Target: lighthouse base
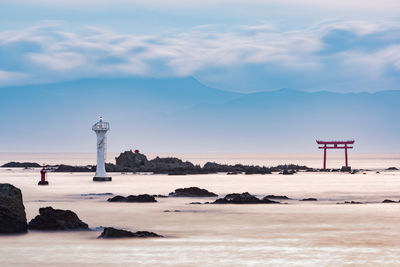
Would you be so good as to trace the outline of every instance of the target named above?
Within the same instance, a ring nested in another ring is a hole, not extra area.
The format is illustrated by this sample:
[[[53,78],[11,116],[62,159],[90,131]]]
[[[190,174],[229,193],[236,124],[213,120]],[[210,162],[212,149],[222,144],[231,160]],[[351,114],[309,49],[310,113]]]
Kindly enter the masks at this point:
[[[40,181],[39,180],[38,185],[49,185],[49,182],[47,181]]]
[[[112,177],[93,177],[93,181],[112,181]]]

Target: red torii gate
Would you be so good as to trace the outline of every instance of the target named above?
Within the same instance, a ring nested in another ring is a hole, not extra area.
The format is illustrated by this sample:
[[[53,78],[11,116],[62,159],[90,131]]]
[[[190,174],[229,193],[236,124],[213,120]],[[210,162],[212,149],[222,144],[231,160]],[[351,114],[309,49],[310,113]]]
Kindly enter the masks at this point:
[[[353,147],[347,145],[351,145],[354,144],[355,141],[354,140],[344,141],[322,141],[316,140],[317,144],[322,145],[324,145],[317,148],[322,149],[324,149],[324,160],[323,169],[326,169],[326,155],[327,149],[344,149],[345,151],[345,166],[348,167],[348,156],[347,149],[352,149]]]

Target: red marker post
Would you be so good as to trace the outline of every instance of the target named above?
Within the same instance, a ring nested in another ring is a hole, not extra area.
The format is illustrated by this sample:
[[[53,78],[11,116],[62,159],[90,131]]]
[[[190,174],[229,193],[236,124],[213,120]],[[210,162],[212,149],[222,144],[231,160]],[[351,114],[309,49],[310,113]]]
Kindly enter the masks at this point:
[[[40,170],[41,175],[41,179],[38,183],[38,185],[48,185],[49,183],[46,179],[47,174],[46,165],[43,165],[43,167],[41,171]]]

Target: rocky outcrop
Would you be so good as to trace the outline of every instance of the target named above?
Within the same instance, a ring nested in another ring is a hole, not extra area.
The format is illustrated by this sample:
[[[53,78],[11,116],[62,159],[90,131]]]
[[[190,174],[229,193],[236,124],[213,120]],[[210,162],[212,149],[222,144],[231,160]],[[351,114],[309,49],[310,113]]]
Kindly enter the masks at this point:
[[[398,168],[394,167],[391,167],[387,168],[387,170],[398,170]]]
[[[17,188],[10,184],[0,184],[0,233],[23,233],[27,232],[27,221],[26,217],[25,210],[23,203],[21,190]]]
[[[146,194],[142,194],[140,195],[130,195],[127,197],[125,197],[118,195],[112,198],[110,198],[106,201],[111,202],[141,202],[139,203],[146,202],[157,202],[157,201],[154,197],[154,196]]]
[[[386,200],[382,201],[382,203],[397,203],[397,201],[392,200],[388,199],[384,199]]]
[[[217,197],[218,195],[205,189],[201,189],[197,187],[191,187],[187,188],[181,188],[177,189],[173,192],[169,193],[169,196],[172,197]]]
[[[81,221],[75,213],[69,210],[54,209],[51,207],[39,208],[39,215],[38,215],[30,221],[28,225],[29,229],[36,230],[88,230],[88,224]]]
[[[37,163],[27,162],[9,162],[5,164],[0,167],[15,168],[37,168],[42,166]]]
[[[220,164],[213,162],[207,162],[202,168],[200,165],[196,165],[188,161],[184,161],[174,157],[167,157],[165,158],[157,157],[149,161],[146,156],[138,152],[126,151],[121,153],[116,159],[116,164],[106,163],[106,172],[152,172],[156,174],[182,175],[193,174],[205,174],[223,172],[230,174],[238,174],[242,173],[249,174],[270,174],[273,172],[281,172],[284,174],[292,174],[299,170],[306,171],[314,170],[305,166],[301,166],[292,164],[288,165],[281,165],[274,167],[270,167],[251,165],[244,165],[240,164],[232,165]],[[54,166],[56,172],[92,172],[96,171],[96,166],[80,166],[58,165],[60,166]]]
[[[138,152],[128,151],[126,151],[122,153],[121,152],[119,156],[115,158],[116,160],[116,165],[123,167],[126,167],[132,169],[144,169],[148,167],[149,162],[146,156],[145,155]]]
[[[234,193],[226,195],[224,198],[221,198],[214,201],[213,204],[279,204],[279,202],[273,201],[265,198],[261,199],[258,198],[252,195],[247,192],[243,193]]]
[[[162,236],[157,234],[153,232],[146,231],[142,231],[132,232],[111,227],[106,227],[98,238],[147,238],[164,237]]]
[[[315,198],[306,198],[304,199],[299,200],[301,201],[317,201],[317,199]]]
[[[56,172],[92,172],[93,170],[91,166],[74,166],[66,165],[60,164],[62,165],[58,165],[54,170]]]

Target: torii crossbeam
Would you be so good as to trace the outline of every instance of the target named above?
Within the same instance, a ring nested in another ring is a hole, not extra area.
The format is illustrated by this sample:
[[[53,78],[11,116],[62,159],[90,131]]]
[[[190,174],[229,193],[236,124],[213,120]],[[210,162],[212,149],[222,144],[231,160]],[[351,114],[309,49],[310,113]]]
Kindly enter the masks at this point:
[[[324,141],[316,140],[317,144],[320,145],[324,145],[317,148],[322,149],[324,149],[324,156],[323,169],[326,169],[326,163],[327,149],[344,149],[345,151],[345,166],[348,167],[348,156],[347,149],[352,149],[353,147],[348,145],[353,145],[355,141],[354,140],[344,141]]]

